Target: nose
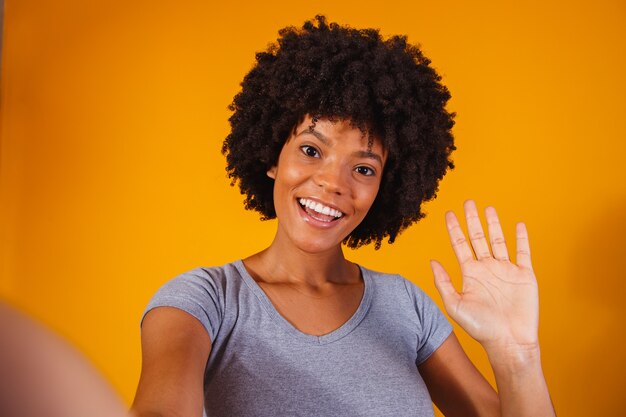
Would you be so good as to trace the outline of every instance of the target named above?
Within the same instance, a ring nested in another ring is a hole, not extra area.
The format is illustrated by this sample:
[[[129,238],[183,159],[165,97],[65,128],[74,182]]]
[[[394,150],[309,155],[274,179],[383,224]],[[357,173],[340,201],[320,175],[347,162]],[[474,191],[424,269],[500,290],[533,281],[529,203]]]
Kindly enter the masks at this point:
[[[348,180],[346,177],[346,173],[339,167],[332,163],[328,163],[320,166],[314,176],[315,183],[327,193],[337,194],[341,195],[347,193],[348,185]]]

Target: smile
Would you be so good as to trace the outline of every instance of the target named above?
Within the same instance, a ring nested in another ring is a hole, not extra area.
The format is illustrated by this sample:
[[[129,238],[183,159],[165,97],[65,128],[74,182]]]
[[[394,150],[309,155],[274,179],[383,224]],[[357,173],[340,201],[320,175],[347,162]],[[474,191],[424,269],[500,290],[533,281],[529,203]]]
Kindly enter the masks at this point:
[[[343,216],[343,213],[338,210],[309,199],[303,198],[299,198],[298,201],[301,206],[304,210],[308,214],[315,219],[319,221],[326,222],[331,222],[340,218]]]

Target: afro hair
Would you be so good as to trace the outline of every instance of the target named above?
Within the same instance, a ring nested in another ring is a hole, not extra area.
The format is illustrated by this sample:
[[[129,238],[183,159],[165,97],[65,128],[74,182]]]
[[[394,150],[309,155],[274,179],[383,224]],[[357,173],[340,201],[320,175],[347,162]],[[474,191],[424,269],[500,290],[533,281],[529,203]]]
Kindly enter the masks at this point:
[[[256,63],[241,83],[242,88],[228,108],[234,113],[229,119],[231,131],[223,143],[222,152],[226,157],[228,175],[245,196],[245,208],[260,212],[263,220],[276,217],[273,200],[273,180],[266,175],[268,169],[276,165],[281,149],[295,127],[309,114],[317,118],[349,120],[351,124],[372,136],[380,139],[388,156],[378,194],[366,217],[343,241],[351,249],[373,242],[377,250],[386,237],[391,244],[400,232],[423,217],[422,202],[435,198],[439,183],[448,169],[455,168],[449,154],[455,149],[452,132],[454,114],[445,109],[450,93],[417,45],[408,44],[406,36],[393,36],[384,40],[377,29],[358,29],[327,22],[325,16],[316,16],[314,20],[305,22],[302,28],[287,27],[280,30],[278,40],[265,51],[256,54]]]

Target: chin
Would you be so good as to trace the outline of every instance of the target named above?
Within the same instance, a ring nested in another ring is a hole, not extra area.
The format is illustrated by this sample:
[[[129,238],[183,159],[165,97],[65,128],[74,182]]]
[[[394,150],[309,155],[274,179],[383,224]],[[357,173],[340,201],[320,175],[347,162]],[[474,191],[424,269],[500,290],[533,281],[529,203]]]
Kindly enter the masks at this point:
[[[344,239],[329,239],[329,236],[320,236],[316,238],[309,234],[306,238],[302,238],[298,237],[292,240],[296,247],[305,253],[314,254],[318,254],[335,251],[341,251],[341,246]]]
[[[341,250],[341,242],[333,244],[329,244],[328,242],[313,242],[310,241],[306,242],[299,242],[297,246],[301,250],[306,253],[313,254],[319,254],[335,250]]]

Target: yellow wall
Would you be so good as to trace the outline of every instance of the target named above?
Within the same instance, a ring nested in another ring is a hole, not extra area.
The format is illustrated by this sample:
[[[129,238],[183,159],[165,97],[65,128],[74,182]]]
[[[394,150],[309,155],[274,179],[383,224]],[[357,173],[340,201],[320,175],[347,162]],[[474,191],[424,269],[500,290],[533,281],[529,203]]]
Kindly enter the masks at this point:
[[[258,51],[275,38],[278,28],[325,13],[333,20],[359,27],[380,27],[385,34],[404,33],[423,46],[454,95],[449,108],[459,113],[455,130],[459,150],[453,155],[458,168],[443,181],[438,200],[427,205],[428,218],[403,234],[395,245],[377,251],[367,248],[348,255],[374,269],[401,272],[436,297],[427,260],[435,257],[456,272],[443,223],[445,209],[460,209],[465,198],[498,207],[510,238],[517,219],[528,223],[541,292],[541,338],[545,371],[558,412],[565,416],[614,415],[623,410],[625,276],[623,272],[626,198],[624,159],[626,152],[626,47],[626,6],[622,0],[506,2],[468,1],[390,3],[376,1],[256,2],[75,0],[19,0],[6,3],[2,82],[1,169],[0,173],[2,249],[0,295],[51,326],[85,353],[130,403],[140,370],[139,317],[151,294],[166,280],[194,266],[221,264],[257,251],[269,243],[276,225],[243,210],[238,190],[229,187],[219,149],[228,129],[226,108]],[[470,355],[487,375],[489,367],[478,344],[461,337]]]

